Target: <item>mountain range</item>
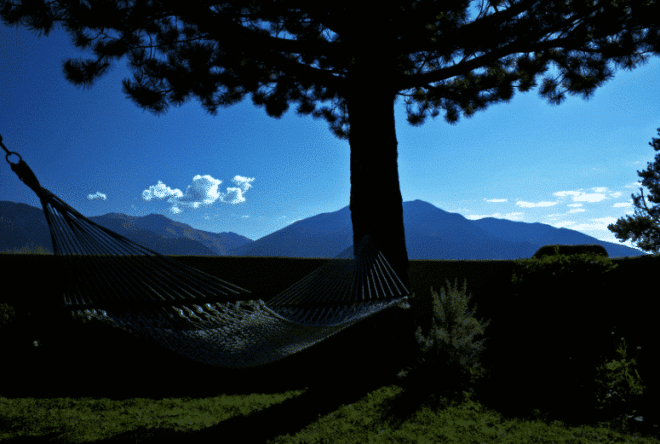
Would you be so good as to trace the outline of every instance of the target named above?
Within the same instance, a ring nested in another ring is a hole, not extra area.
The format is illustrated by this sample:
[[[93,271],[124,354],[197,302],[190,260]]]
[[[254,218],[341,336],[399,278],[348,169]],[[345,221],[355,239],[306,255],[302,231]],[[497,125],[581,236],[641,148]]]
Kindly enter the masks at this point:
[[[336,211],[320,214],[301,220],[257,240],[253,240],[231,232],[213,233],[196,229],[158,214],[138,217],[115,213],[89,217],[88,219],[149,249],[165,255],[204,255],[213,256],[333,258],[352,245],[352,227],[349,206]],[[421,200],[403,202],[405,238],[409,259],[414,260],[509,260],[530,258],[541,246],[553,244],[565,245],[592,244],[603,245],[611,258],[644,255],[649,253],[615,243],[602,241],[574,230],[553,227],[547,224],[518,222],[490,217],[477,220],[470,220],[457,213],[447,212]],[[0,201],[0,252],[19,250],[24,247],[35,248],[40,245],[46,251],[53,252],[49,229],[42,209],[19,203]]]

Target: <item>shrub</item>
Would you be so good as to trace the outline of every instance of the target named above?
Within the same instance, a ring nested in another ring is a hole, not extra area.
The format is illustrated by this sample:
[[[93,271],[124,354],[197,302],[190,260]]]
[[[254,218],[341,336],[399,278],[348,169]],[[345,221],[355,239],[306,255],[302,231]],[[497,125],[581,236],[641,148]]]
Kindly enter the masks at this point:
[[[637,411],[631,407],[645,389],[636,368],[633,375],[632,367],[636,365],[636,359],[626,360],[626,344],[622,336],[623,345],[615,350],[620,355],[620,360],[615,359],[601,365],[597,369],[597,376],[595,381],[597,385],[597,401],[603,408],[602,414],[611,420],[623,431],[630,425],[628,416],[636,416]]]
[[[517,271],[513,273],[512,282],[519,285],[520,290],[525,291],[530,286],[536,289],[545,287],[550,280],[564,288],[579,282],[590,280],[590,284],[602,282],[603,275],[617,268],[619,264],[614,264],[610,258],[592,253],[566,255],[558,254],[546,254],[539,258],[515,260]]]
[[[566,255],[570,255],[591,253],[605,257],[609,257],[606,249],[602,246],[598,244],[583,244],[579,245],[546,245],[540,248],[533,256],[533,258],[538,259],[545,257],[543,256]]]
[[[490,321],[483,325],[473,317],[476,307],[468,312],[468,305],[471,295],[465,296],[466,281],[461,292],[456,286],[452,289],[447,279],[447,292],[442,288],[439,295],[431,289],[433,300],[433,313],[431,328],[427,337],[423,336],[421,325],[417,328],[415,335],[420,352],[415,366],[399,373],[398,377],[400,385],[409,390],[423,390],[455,399],[463,396],[463,391],[472,387],[475,382],[483,376],[485,370],[480,365],[479,358],[485,339],[475,342],[475,337],[483,334]]]
[[[4,326],[9,324],[11,319],[16,315],[15,309],[11,306],[4,303],[0,303],[0,328],[4,327]]]
[[[25,319],[25,317],[22,312],[17,313],[16,309],[11,305],[4,303],[0,303],[0,347],[6,352],[12,352],[21,348],[24,343],[23,339],[25,335],[23,334]]]
[[[512,276],[515,316],[508,319],[503,329],[506,333],[506,343],[511,345],[510,349],[500,351],[508,357],[504,361],[510,364],[510,369],[524,388],[521,394],[524,399],[535,402],[548,401],[555,411],[579,410],[578,404],[563,407],[562,397],[566,394],[573,396],[580,385],[578,375],[592,374],[597,364],[598,355],[609,351],[609,345],[598,338],[599,332],[606,332],[616,321],[616,311],[612,294],[608,290],[606,275],[618,266],[608,258],[592,254],[560,255],[545,256],[541,258],[515,261],[520,266]]]

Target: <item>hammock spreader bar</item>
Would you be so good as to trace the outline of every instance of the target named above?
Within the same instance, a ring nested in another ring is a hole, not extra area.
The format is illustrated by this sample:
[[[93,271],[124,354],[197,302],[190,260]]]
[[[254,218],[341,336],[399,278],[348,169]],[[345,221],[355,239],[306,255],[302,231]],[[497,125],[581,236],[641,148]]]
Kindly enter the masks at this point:
[[[43,188],[32,171],[18,154],[7,150],[0,135],[0,144],[7,153],[6,159],[20,179],[34,191],[40,199],[49,227],[55,255],[66,261],[61,278],[64,285],[64,304],[75,318],[88,317],[154,340],[161,345],[199,361],[223,367],[239,368],[252,367],[277,360],[306,348],[387,307],[404,304],[409,292],[369,236],[364,236],[357,247],[352,246],[265,304],[262,300],[235,301],[252,293],[247,290],[152,251],[89,220],[49,191]],[[20,159],[19,164],[10,164],[8,156],[15,153]]]

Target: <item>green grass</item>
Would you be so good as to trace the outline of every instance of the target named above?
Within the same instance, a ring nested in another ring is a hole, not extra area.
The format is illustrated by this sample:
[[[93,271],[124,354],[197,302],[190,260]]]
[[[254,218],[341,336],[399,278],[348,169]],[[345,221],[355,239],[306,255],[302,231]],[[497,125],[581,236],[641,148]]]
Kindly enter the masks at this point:
[[[285,409],[276,407],[295,401],[305,390],[268,395],[252,394],[245,396],[218,396],[199,399],[173,398],[158,400],[138,398],[119,401],[86,398],[28,399],[7,399],[0,396],[0,442],[59,442],[64,443],[101,442],[162,442],[217,442],[218,436],[243,436],[240,442],[295,443],[487,443],[658,443],[658,439],[638,437],[612,430],[604,425],[596,427],[566,427],[556,421],[550,424],[541,419],[506,418],[494,411],[487,410],[466,395],[463,402],[449,404],[445,398],[439,398],[439,403],[430,402],[418,409],[417,402],[411,403],[402,389],[396,385],[387,385],[372,391],[355,402],[341,406],[333,411],[321,414],[311,410],[294,418],[287,417]],[[268,413],[271,409],[281,414]]]

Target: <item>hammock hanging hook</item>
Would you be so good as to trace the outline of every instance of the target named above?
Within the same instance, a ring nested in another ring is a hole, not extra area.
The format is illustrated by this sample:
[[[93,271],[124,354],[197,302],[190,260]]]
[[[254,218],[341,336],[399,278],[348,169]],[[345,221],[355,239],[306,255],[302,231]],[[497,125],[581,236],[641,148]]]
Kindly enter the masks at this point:
[[[14,152],[10,152],[2,142],[2,137],[0,134],[0,144],[7,154],[6,155],[6,160],[10,165],[11,168],[23,182],[31,188],[37,195],[41,197],[41,186],[38,180],[33,172],[18,153]],[[18,156],[20,160],[17,164],[14,164],[9,161],[9,157],[12,153]]]
[[[0,145],[7,153],[6,157],[6,161],[11,165],[12,165],[8,158],[10,154],[16,154],[22,162],[22,158],[18,153],[14,152],[10,152],[5,146],[2,142],[2,137],[0,134]]]

